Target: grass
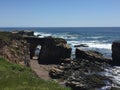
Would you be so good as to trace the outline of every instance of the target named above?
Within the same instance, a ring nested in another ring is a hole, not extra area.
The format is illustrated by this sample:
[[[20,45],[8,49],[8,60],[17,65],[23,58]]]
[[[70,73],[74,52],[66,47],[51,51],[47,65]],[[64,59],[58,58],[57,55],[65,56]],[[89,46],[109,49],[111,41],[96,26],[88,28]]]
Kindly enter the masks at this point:
[[[14,64],[11,63],[0,57],[0,90],[71,90],[68,88],[59,86],[58,84],[52,81],[45,81],[37,77],[31,70],[31,69],[20,65]]]
[[[0,39],[4,40],[3,41],[8,43],[11,42],[12,36],[12,34],[10,32],[0,31]]]

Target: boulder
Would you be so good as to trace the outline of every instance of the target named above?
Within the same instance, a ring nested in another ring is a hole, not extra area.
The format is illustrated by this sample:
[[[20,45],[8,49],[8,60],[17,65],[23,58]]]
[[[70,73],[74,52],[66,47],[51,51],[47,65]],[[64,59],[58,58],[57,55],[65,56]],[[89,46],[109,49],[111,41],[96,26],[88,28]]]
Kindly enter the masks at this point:
[[[60,78],[61,76],[62,74],[63,76],[63,70],[56,68],[52,68],[51,70],[50,68],[49,75],[53,78]]]
[[[99,52],[92,50],[85,51],[77,48],[75,54],[77,59],[78,58],[89,60],[92,60],[102,62],[110,62],[110,59],[105,58],[104,59],[103,54],[99,53]]]
[[[120,41],[114,41],[112,44],[112,54],[113,64],[116,65],[120,65]]]
[[[71,49],[68,45],[66,41],[64,39],[58,38],[46,37],[48,38],[45,38],[44,44],[42,46],[39,57],[39,63],[42,63],[40,62],[45,63],[58,63],[62,61],[60,60],[61,58],[65,59],[66,58],[70,58],[71,56]]]

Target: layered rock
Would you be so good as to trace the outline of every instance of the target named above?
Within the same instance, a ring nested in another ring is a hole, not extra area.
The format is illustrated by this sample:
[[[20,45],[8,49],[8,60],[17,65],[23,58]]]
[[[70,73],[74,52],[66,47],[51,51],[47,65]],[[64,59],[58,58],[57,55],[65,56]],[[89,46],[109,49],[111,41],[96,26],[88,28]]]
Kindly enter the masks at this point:
[[[112,54],[113,64],[116,65],[120,65],[120,41],[114,41],[112,44]]]
[[[108,84],[112,84],[113,83],[109,78],[104,75],[101,74],[104,72],[104,67],[108,67],[110,66],[108,62],[112,60],[104,58],[102,54],[98,52],[94,51],[86,51],[78,49],[76,49],[76,59],[74,60],[65,59],[64,61],[67,61],[63,63],[62,64],[57,66],[57,67],[52,68],[49,73],[52,78],[60,79],[65,80],[66,83],[65,84],[70,87],[73,89],[71,90],[93,90],[100,89],[102,87],[106,86],[105,80],[106,81],[110,83]]]
[[[104,57],[103,56],[102,54],[96,51],[91,50],[85,51],[77,48],[75,54],[77,59],[78,58],[90,60],[93,60],[101,62],[106,62],[110,63],[111,61],[111,60]]]
[[[60,81],[64,80],[62,81],[67,83],[65,83],[66,85],[67,86],[68,86],[72,88],[72,90],[96,90],[98,88],[102,88],[100,87],[106,86],[105,80],[106,81],[110,83],[112,83],[111,80],[110,80],[106,77],[99,74],[105,70],[100,67],[104,67],[108,65],[107,63],[103,63],[95,61],[91,61],[83,59],[78,59],[80,60],[70,60],[71,61],[66,63],[62,63],[62,64],[57,66],[57,67],[52,68],[49,73],[52,78],[59,79],[63,79]]]
[[[67,43],[64,39],[58,38],[47,37],[46,39],[45,37],[44,44],[42,46],[39,57],[39,63],[43,62],[46,63],[58,63],[62,61],[59,59],[66,58],[70,58],[71,54],[71,49],[67,44]]]
[[[18,36],[18,35],[13,34],[10,32],[0,32],[0,44],[1,42],[0,49],[0,55],[5,58],[11,62],[24,65],[29,66],[30,57],[28,56],[30,56],[29,51],[29,45],[26,40],[23,40],[23,38]]]

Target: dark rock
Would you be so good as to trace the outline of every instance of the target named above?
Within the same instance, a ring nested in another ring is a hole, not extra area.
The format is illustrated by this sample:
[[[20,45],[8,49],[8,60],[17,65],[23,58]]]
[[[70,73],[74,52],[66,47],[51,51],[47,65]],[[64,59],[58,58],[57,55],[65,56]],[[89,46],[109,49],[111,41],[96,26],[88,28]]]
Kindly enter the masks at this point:
[[[112,44],[112,54],[113,64],[116,65],[120,65],[120,41],[114,41]]]
[[[120,87],[111,87],[111,90],[120,90]]]
[[[111,79],[110,81],[107,77],[103,76],[102,77],[99,73],[105,70],[101,69],[102,68],[100,67],[105,65],[98,62],[96,63],[97,62],[92,62],[88,60],[81,59],[77,60],[71,60],[71,62],[65,63],[54,68],[56,69],[52,69],[52,71],[50,71],[50,76],[53,78],[57,77],[58,78],[62,79],[66,81],[66,86],[68,86],[72,88],[72,90],[97,90],[94,88],[100,88],[104,86],[106,86],[105,80],[106,82],[106,80],[111,83]],[[106,64],[105,66],[107,66]]]
[[[94,75],[90,75],[86,76],[85,74],[85,76],[81,78],[77,77],[71,78],[70,76],[69,81],[66,82],[67,86],[70,86],[73,90],[77,90],[75,89],[80,90],[94,90],[95,88],[99,88],[106,85],[104,81],[108,79],[102,76],[93,74]]]
[[[102,54],[96,51],[89,50],[87,51],[82,50],[77,48],[76,51],[75,56],[76,54],[76,58],[87,59],[85,60],[89,60],[93,61],[91,60],[95,61],[104,62],[108,62],[108,63],[112,60],[105,58],[104,58]]]
[[[88,45],[86,44],[82,44],[78,45],[74,45],[74,47],[88,47]]]
[[[71,54],[71,49],[67,44],[67,42],[63,39],[59,38],[55,38],[49,37],[47,38],[45,38],[44,44],[42,46],[39,57],[39,63],[43,62],[44,63],[59,63],[62,61],[59,59],[63,58],[61,59],[70,58]]]
[[[69,58],[64,58],[66,59],[61,59],[62,63],[70,63],[71,61],[71,59]]]
[[[38,45],[41,46],[43,46],[45,42],[45,38],[31,37],[24,37],[24,38],[30,45],[29,49],[30,51],[30,58],[32,59],[35,53],[35,51]]]
[[[41,36],[43,35],[38,34],[37,37]]]

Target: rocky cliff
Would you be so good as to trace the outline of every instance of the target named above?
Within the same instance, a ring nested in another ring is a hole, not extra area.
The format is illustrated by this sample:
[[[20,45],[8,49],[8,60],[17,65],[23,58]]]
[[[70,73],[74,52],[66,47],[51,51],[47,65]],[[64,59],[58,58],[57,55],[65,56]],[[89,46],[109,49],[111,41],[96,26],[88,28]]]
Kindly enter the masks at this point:
[[[48,64],[49,63],[59,63],[63,61],[60,59],[70,58],[71,56],[71,48],[70,48],[65,40],[61,38],[55,38],[51,37],[39,38],[34,36],[32,31],[28,32],[29,31],[13,31],[15,32],[10,33],[12,32],[0,32],[0,44],[1,42],[0,48],[1,48],[0,52],[1,56],[3,56],[10,61],[16,63],[25,63],[28,67],[29,65],[30,58],[31,60],[35,53],[35,51],[37,46],[40,45],[41,47],[40,53],[39,56],[39,63],[43,63],[43,62]]]
[[[1,42],[0,49],[0,55],[2,56],[11,62],[19,64],[21,64],[29,66],[29,60],[30,62],[29,53],[29,44],[26,42],[27,41],[23,39],[20,35],[14,34],[10,32],[0,32],[0,44]]]
[[[40,62],[45,63],[58,63],[62,62],[60,59],[70,58],[71,56],[71,49],[67,44],[67,43],[64,39],[60,38],[56,38],[49,37],[45,38],[44,44],[42,46],[39,57],[39,63],[42,63]]]

